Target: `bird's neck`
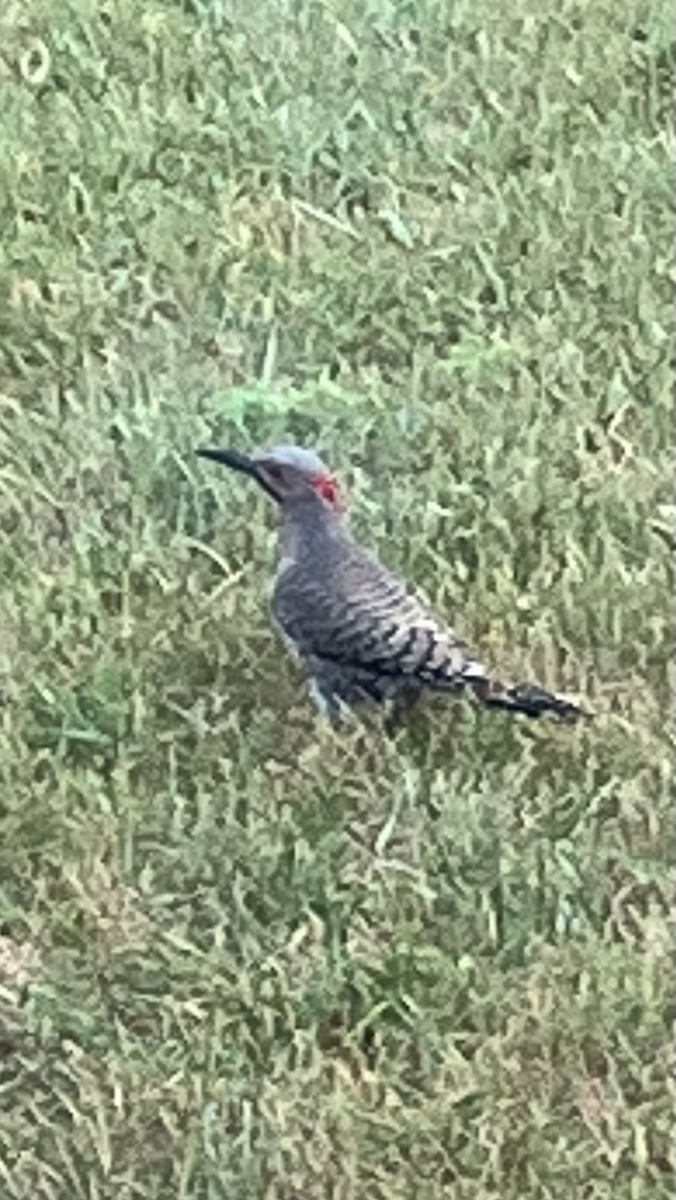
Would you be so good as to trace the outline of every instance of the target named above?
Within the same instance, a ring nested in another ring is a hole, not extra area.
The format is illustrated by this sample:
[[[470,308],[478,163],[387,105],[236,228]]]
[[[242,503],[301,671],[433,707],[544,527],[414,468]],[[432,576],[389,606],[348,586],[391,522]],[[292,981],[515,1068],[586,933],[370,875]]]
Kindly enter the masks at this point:
[[[314,493],[309,491],[301,496],[292,497],[283,502],[281,508],[280,543],[281,567],[300,563],[307,558],[315,559],[320,552],[326,552],[329,546],[342,535],[345,527],[343,517],[336,512],[320,497]]]

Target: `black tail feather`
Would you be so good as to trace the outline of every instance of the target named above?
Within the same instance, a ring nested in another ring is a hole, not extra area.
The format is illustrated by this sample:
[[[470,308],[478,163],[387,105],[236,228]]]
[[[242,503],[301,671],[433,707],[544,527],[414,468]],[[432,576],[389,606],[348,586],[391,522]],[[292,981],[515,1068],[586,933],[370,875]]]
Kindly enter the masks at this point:
[[[507,687],[486,679],[471,682],[472,689],[486,707],[497,708],[522,714],[532,719],[537,719],[546,714],[551,714],[566,723],[572,723],[590,715],[574,703],[564,699],[536,685],[523,684]]]

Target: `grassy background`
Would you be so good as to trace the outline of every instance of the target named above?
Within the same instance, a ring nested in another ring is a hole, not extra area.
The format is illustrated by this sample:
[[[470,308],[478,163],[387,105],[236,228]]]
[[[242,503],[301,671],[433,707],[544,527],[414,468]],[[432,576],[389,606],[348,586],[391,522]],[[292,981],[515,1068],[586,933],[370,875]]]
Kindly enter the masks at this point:
[[[0,1192],[5,1198],[382,1200],[659,1200],[672,1194],[670,1069],[673,999],[669,704],[671,558],[676,540],[669,457],[673,173],[669,121],[674,53],[671,5],[630,0],[288,2],[8,0],[0,18],[0,1109]],[[368,726],[335,739],[319,728],[296,673],[269,629],[265,592],[275,542],[266,498],[193,458],[196,444],[254,445],[289,438],[316,445],[347,483],[355,527],[391,566],[410,575],[504,673],[533,677],[589,702],[599,716],[584,730],[528,725],[439,699],[392,743]]]

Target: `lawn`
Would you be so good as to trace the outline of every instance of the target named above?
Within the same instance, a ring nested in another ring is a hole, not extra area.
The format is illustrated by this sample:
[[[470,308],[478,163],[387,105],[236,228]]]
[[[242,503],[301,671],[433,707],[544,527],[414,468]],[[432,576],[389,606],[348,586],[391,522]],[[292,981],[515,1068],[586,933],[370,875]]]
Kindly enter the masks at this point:
[[[676,518],[672,485],[673,11],[663,0],[260,1],[8,0],[0,18],[0,1196],[11,1200],[665,1200],[673,1194],[673,741],[673,564]],[[297,670],[271,630],[266,603],[275,555],[274,513],[262,492],[194,456],[199,444],[251,448],[290,439],[317,448],[346,486],[354,529],[390,567],[408,576],[504,677],[532,679],[585,703],[596,716],[575,728],[482,712],[465,699],[434,698],[392,739],[370,713],[337,735],[319,723]]]

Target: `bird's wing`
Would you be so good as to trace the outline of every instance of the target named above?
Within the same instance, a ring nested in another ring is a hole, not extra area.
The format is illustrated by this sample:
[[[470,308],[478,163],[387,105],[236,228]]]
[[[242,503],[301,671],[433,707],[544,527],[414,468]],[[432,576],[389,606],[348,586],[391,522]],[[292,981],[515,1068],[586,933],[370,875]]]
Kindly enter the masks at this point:
[[[373,695],[370,682],[421,685],[437,690],[455,690],[467,685],[484,705],[537,718],[548,712],[565,721],[574,721],[587,715],[579,706],[540,687],[528,684],[506,685],[487,671],[449,627],[442,625],[404,583],[361,550],[353,556],[341,557],[340,570],[326,570],[323,576],[315,569],[303,570],[294,563],[280,576],[273,599],[273,610],[283,632],[294,643],[300,655],[331,667],[353,671],[362,678],[363,690]]]
[[[405,584],[368,555],[359,553],[348,558],[323,578],[294,566],[280,576],[273,600],[273,612],[283,631],[296,644],[300,654],[317,658],[339,667],[362,669],[403,681],[408,680],[439,688],[456,687],[485,675],[483,666],[472,658],[463,642],[449,629],[436,620],[417,597],[409,592]]]

